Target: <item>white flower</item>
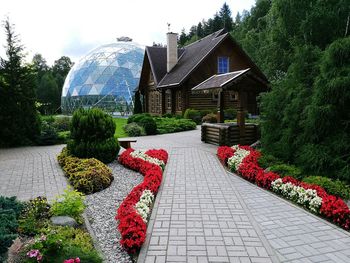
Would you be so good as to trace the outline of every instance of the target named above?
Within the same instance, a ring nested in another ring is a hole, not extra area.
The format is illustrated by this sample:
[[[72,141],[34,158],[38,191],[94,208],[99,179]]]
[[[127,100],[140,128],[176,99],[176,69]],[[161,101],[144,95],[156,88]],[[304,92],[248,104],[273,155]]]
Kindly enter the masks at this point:
[[[139,158],[149,162],[155,164],[159,166],[163,169],[165,167],[165,163],[163,161],[156,158],[151,157],[144,153],[146,152],[140,150],[136,150],[130,153],[130,155],[134,158]]]
[[[231,148],[235,149],[234,155],[230,158],[228,160],[228,165],[231,170],[237,171],[244,158],[250,154],[250,151],[245,150],[238,147],[238,146],[234,146]]]
[[[140,200],[136,203],[135,208],[137,212],[142,218],[145,223],[147,223],[147,219],[150,213],[150,208],[153,202],[154,198],[154,197],[153,193],[149,190],[144,190],[140,198]]]

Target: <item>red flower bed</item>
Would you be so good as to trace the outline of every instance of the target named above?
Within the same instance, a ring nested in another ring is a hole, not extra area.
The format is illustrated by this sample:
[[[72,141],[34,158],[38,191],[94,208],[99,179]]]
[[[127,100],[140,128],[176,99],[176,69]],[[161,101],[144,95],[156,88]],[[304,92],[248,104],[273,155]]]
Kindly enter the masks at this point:
[[[319,213],[334,223],[347,230],[350,230],[350,210],[347,205],[342,199],[332,195],[327,194],[324,188],[320,186],[302,182],[290,176],[287,176],[281,179],[283,183],[288,183],[308,189],[316,190],[318,196],[322,198],[322,202]],[[277,174],[272,172],[265,172],[258,164],[258,159],[262,156],[260,152],[248,146],[239,146],[239,148],[249,151],[249,155],[244,158],[238,168],[238,172],[243,178],[256,184],[261,187],[271,191],[271,183],[281,177]],[[232,147],[222,146],[217,149],[217,155],[220,161],[226,165],[227,165],[228,159],[234,155],[235,151]]]
[[[121,244],[129,253],[134,253],[141,247],[145,240],[147,226],[140,215],[139,215],[134,207],[139,200],[144,190],[150,190],[156,196],[162,180],[162,169],[157,165],[143,160],[139,158],[135,158],[130,155],[134,150],[132,149],[128,149],[121,154],[118,159],[121,164],[144,175],[144,179],[142,183],[133,188],[126,198],[123,201],[118,209],[115,219],[119,221],[118,229],[121,234]],[[164,150],[153,150],[146,151],[146,154],[154,158],[159,158],[165,163],[168,161],[168,153]]]
[[[224,164],[226,164],[228,159],[234,155],[234,149],[230,147],[226,146],[220,146],[217,151],[217,155],[220,161]]]
[[[165,150],[161,149],[157,150],[159,149],[152,149],[145,152],[148,156],[155,158],[156,158],[163,161],[166,165],[168,158],[168,154]]]

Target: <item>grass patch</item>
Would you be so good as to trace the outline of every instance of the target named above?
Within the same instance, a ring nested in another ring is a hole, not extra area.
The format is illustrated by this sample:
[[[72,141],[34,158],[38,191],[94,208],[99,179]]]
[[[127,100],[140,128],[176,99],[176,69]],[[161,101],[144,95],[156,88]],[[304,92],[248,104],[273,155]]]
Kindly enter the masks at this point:
[[[128,137],[128,136],[124,130],[123,128],[127,123],[127,119],[125,118],[113,118],[114,123],[115,121],[116,127],[116,128],[114,136],[115,138],[119,138]]]

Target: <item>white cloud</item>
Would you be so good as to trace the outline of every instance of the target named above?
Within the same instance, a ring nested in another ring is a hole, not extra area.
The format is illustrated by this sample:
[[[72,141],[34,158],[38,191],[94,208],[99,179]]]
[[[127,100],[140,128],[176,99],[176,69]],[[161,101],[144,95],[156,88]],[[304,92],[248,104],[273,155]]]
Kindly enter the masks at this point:
[[[15,24],[15,30],[19,35],[30,57],[35,53],[41,53],[50,64],[63,55],[68,55],[75,61],[82,55],[92,48],[104,43],[114,42],[117,36],[129,36],[139,43],[145,45],[150,45],[154,42],[164,43],[167,30],[167,22],[171,22],[171,31],[180,32],[182,28],[189,29],[192,25],[210,17],[223,6],[224,0],[208,0],[204,1],[184,0],[151,0],[147,1],[125,0],[100,0],[96,1],[86,0],[6,0],[1,2],[0,15],[2,21],[6,16],[10,17],[11,22]],[[244,9],[248,9],[254,4],[255,0],[228,0],[227,3],[230,7],[233,14]],[[1,29],[0,40],[0,56],[4,55],[5,35]]]

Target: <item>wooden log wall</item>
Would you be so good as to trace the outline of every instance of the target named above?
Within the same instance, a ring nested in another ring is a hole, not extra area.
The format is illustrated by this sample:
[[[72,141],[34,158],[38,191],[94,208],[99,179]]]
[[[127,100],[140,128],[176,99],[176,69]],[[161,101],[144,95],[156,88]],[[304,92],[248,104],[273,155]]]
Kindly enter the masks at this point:
[[[230,125],[210,124],[204,123],[201,127],[201,140],[204,142],[216,145],[223,146],[223,145],[230,146],[237,144],[249,145],[255,142],[259,139],[258,129],[257,125],[253,124],[246,124],[246,128],[245,137],[240,140],[239,126],[235,125]]]

